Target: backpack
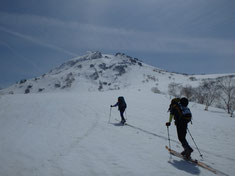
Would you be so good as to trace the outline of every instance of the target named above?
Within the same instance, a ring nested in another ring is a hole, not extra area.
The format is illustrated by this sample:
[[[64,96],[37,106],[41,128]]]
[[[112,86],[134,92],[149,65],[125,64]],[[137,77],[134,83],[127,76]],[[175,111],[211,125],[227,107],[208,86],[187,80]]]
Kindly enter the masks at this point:
[[[170,103],[168,111],[171,111],[174,107],[174,105],[176,105],[180,102],[180,98],[173,98],[171,101],[171,105]]]
[[[120,109],[121,108],[126,108],[127,107],[124,97],[120,96],[119,98],[118,96],[118,101]]]
[[[192,114],[189,108],[184,106],[180,104],[179,103],[179,107],[181,111],[181,115],[180,116],[188,122],[190,122],[192,119]]]
[[[190,110],[187,106],[183,106],[181,102],[181,100],[186,100],[186,98],[175,98],[171,100],[171,103],[169,109],[170,112],[173,108],[178,112],[179,118],[183,119],[187,122],[190,122],[192,119],[192,114]]]

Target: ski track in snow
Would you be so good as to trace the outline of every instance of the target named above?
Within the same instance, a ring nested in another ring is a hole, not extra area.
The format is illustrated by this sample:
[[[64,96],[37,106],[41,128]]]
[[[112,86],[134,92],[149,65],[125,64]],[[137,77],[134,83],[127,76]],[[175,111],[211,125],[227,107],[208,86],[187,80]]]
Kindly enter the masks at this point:
[[[95,129],[98,123],[99,119],[97,113],[89,106],[88,106],[89,108],[87,109],[91,109],[96,115],[93,123],[82,136],[80,136],[76,137],[76,139],[70,143],[70,145],[62,150],[52,158],[47,160],[51,163],[51,166],[57,170],[58,175],[64,176],[63,172],[64,172],[62,167],[58,164],[58,162],[69,154],[74,148],[78,147],[80,142],[81,142],[89,136]],[[83,115],[85,117],[86,115],[80,110],[79,109],[79,113]],[[69,114],[65,112],[65,114],[66,114],[68,115]],[[87,106],[86,104],[85,106]]]

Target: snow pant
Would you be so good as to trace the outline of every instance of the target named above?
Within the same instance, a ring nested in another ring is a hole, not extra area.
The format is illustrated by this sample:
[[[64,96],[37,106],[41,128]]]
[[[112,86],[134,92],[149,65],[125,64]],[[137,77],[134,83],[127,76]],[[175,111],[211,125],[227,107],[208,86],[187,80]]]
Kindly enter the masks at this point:
[[[122,122],[123,121],[125,121],[124,114],[125,108],[121,108],[123,109],[120,109],[120,114]]]
[[[192,149],[189,145],[186,139],[187,129],[187,122],[183,122],[185,121],[181,122],[177,122],[176,125],[177,132],[178,138],[182,145],[185,150],[188,149]]]

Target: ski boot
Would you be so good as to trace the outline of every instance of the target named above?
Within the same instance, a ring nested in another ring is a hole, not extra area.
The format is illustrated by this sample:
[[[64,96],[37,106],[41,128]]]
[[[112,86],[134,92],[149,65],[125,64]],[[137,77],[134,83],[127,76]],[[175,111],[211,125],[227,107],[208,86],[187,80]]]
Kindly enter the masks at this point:
[[[124,125],[126,122],[125,118],[124,120],[123,118],[120,123]]]
[[[193,151],[194,150],[190,147],[186,149],[184,155],[187,159],[190,159],[191,158],[191,154]]]
[[[185,150],[181,152],[181,155],[184,156],[186,155],[186,150]]]

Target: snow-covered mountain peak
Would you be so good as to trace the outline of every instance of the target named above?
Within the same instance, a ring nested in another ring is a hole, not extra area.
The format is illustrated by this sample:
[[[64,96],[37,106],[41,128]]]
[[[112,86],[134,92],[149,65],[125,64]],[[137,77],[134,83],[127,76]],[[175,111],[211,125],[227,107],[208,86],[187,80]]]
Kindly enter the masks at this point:
[[[90,52],[86,55],[74,58],[64,63],[39,77],[28,80],[24,79],[6,89],[0,91],[1,94],[30,93],[52,92],[65,91],[74,91],[79,92],[117,90],[127,88],[135,89],[139,90],[143,89],[152,91],[156,93],[167,93],[169,84],[175,83],[175,84],[184,86],[185,85],[197,86],[202,80],[210,78],[215,78],[222,75],[188,75],[168,72],[146,64],[136,58],[134,58],[123,53],[117,53],[114,55],[103,54],[98,51],[95,52]]]
[[[90,53],[86,55],[75,58],[68,61],[64,63],[58,67],[51,71],[52,72],[57,70],[58,71],[62,71],[64,69],[72,67],[76,67],[77,66],[81,63],[85,61],[88,61],[97,59],[102,58],[102,54],[99,52],[92,52],[94,53]]]
[[[96,66],[94,65],[99,65],[97,66],[104,70],[112,68],[115,65],[134,65],[139,64],[137,65],[142,66],[142,62],[137,59],[138,58],[133,58],[124,54],[125,53],[117,53],[115,56],[111,55],[105,55],[98,51],[94,52],[93,52],[86,55],[75,58],[64,63],[58,67],[50,71],[52,72],[49,72],[54,74],[69,69],[73,69],[82,68],[82,66],[87,65],[91,66],[89,67],[91,68]]]
[[[22,80],[9,88],[4,90],[3,93],[28,93],[47,92],[65,90],[84,91],[99,91],[119,89],[131,85],[133,81],[133,76],[137,75],[137,71],[144,65],[141,61],[136,58],[133,58],[122,53],[118,53],[115,55],[109,55],[96,51],[87,54],[83,56],[77,57],[70,60],[53,69],[49,72],[39,77],[28,80]],[[142,82],[142,77],[141,79],[136,82]]]

